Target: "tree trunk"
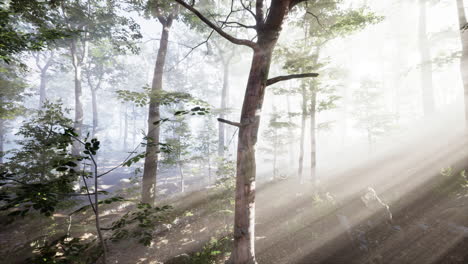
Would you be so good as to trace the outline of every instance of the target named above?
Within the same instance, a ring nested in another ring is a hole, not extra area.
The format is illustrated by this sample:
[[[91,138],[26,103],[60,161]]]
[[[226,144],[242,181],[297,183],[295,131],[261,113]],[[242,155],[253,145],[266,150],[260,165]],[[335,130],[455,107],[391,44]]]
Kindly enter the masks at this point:
[[[302,101],[302,105],[301,126],[300,142],[299,163],[298,176],[301,184],[302,183],[304,182],[303,175],[303,166],[304,152],[305,132],[306,121],[307,111],[307,98],[306,89],[304,85],[303,84],[301,89]]]
[[[82,93],[82,70],[81,65],[77,64],[74,68],[75,80],[75,111],[74,126],[75,134],[76,132],[78,138],[81,138],[82,134],[83,119],[84,113],[83,114]],[[79,155],[81,146],[79,142],[75,141],[73,145],[72,152],[73,155],[77,156]]]
[[[5,136],[5,124],[4,126],[5,121],[4,120],[0,118],[0,164],[3,164],[4,144]]]
[[[223,66],[224,70],[223,75],[223,85],[221,97],[220,116],[220,118],[225,119],[226,117],[225,113],[227,106],[227,97],[229,86],[229,76],[230,68],[229,61],[224,61],[223,59]],[[225,141],[225,135],[226,133],[225,128],[225,124],[221,122],[218,122],[218,156],[220,157],[224,157]]]
[[[128,148],[128,106],[129,105],[125,104],[124,122],[124,133],[123,148],[125,152]]]
[[[162,91],[162,81],[169,39],[169,33],[173,20],[172,16],[169,16],[163,26],[162,34],[160,40],[160,44],[157,56],[153,79],[152,85],[151,96],[148,114],[148,131],[147,135],[148,139],[148,143],[146,147],[146,154],[144,166],[142,189],[142,202],[152,205],[155,203],[156,192],[157,167],[159,147],[159,137],[160,131],[159,124],[155,124],[160,120],[160,106],[159,102],[155,96]]]
[[[96,89],[91,89],[92,101],[92,107],[93,119],[92,136],[95,137],[98,125],[98,118],[97,99]]]
[[[419,0],[419,47],[421,59],[421,82],[423,102],[423,107],[424,115],[427,116],[433,114],[435,111],[434,93],[433,88],[432,67],[430,45],[429,40],[427,36],[427,11],[426,4],[427,0]]]
[[[36,61],[36,65],[38,69],[40,72],[40,78],[39,97],[39,109],[42,109],[43,105],[46,100],[47,96],[46,90],[47,82],[47,72],[49,68],[52,64],[54,56],[54,52],[52,50],[49,57],[45,56],[46,60],[44,65],[42,67],[40,64],[40,54],[33,55],[34,58],[35,56]]]
[[[463,29],[464,25],[465,27],[467,23],[464,2],[463,0],[457,0],[458,16],[459,25],[460,31],[460,37],[462,49],[462,56],[460,60],[460,69],[463,83],[464,91],[464,105],[465,123],[465,127],[468,127],[468,31]]]
[[[88,47],[89,43],[85,39],[83,42],[82,53],[80,57],[77,49],[77,40],[72,38],[70,45],[70,50],[72,58],[72,63],[74,68],[75,108],[74,128],[77,138],[81,138],[82,134],[82,130],[84,114],[83,110],[82,97],[82,66],[86,64],[87,57],[88,53]],[[79,156],[81,147],[81,144],[77,141],[75,141],[72,148],[72,155]]]
[[[42,108],[46,99],[47,95],[46,94],[46,87],[47,81],[46,70],[42,69],[41,72],[40,76],[40,80],[39,99],[39,108]]]
[[[311,105],[310,114],[310,139],[311,149],[310,164],[311,168],[310,179],[313,185],[314,189],[315,190],[317,186],[316,163],[316,100],[317,94],[316,87],[312,86],[311,87],[311,96],[310,101]]]
[[[260,121],[260,112],[262,108],[273,48],[276,43],[276,39],[265,44],[254,51],[252,62],[241,114],[241,125],[239,129],[237,154],[236,177],[235,215],[234,232],[234,246],[232,254],[233,263],[238,263],[247,264],[256,263],[254,246],[255,238],[255,185],[256,171],[255,148]]]

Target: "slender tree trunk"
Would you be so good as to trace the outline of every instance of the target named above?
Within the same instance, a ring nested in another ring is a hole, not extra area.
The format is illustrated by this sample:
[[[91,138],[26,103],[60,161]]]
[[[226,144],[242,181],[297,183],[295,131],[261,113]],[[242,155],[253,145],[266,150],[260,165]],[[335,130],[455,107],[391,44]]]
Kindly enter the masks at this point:
[[[311,150],[310,163],[311,169],[310,178],[314,188],[315,191],[317,186],[316,164],[316,102],[317,94],[316,87],[312,86],[311,93],[310,104],[311,102],[310,117],[310,138]]]
[[[88,42],[83,40],[83,51],[80,57],[77,48],[77,40],[72,38],[70,48],[74,70],[75,109],[74,126],[75,133],[77,134],[77,138],[81,138],[82,134],[83,120],[84,116],[82,98],[82,66],[86,64],[88,49]],[[72,148],[72,154],[79,157],[81,146],[79,142],[75,141]]]
[[[462,56],[460,62],[460,69],[463,83],[464,91],[464,103],[465,123],[465,127],[468,127],[468,30],[462,29],[466,26],[467,22],[465,8],[463,0],[457,0],[458,15],[458,19],[460,31],[460,37],[462,49]]]
[[[40,72],[40,76],[39,97],[39,108],[40,110],[43,106],[44,102],[46,101],[47,95],[46,89],[47,83],[47,72],[53,61],[54,53],[52,50],[49,57],[45,56],[46,60],[44,65],[42,67],[40,64],[40,54],[36,54],[32,56],[36,58],[36,65],[38,69]]]
[[[132,112],[133,124],[132,141],[132,146],[135,146],[136,142],[137,129],[136,120],[136,116],[137,118],[136,112],[135,105],[133,105]]]
[[[4,120],[0,118],[0,164],[4,163],[3,162],[4,147],[5,133],[5,122]]]
[[[301,90],[302,100],[302,104],[301,125],[300,144],[299,159],[299,163],[298,176],[301,184],[304,182],[303,175],[303,170],[304,150],[305,134],[305,130],[307,114],[307,96],[306,89],[304,85],[302,85]]]
[[[124,137],[123,146],[125,152],[128,148],[128,106],[126,103],[125,107],[124,120]]]
[[[230,68],[229,61],[223,61],[223,85],[221,97],[221,104],[220,108],[221,113],[220,114],[220,118],[225,119],[226,117],[225,113],[227,106],[227,97],[229,86],[229,78]],[[220,157],[224,157],[225,143],[225,137],[226,133],[225,128],[225,124],[221,122],[218,122],[218,156]]]
[[[179,167],[180,176],[180,180],[181,192],[184,193],[185,191],[185,183],[183,170],[182,165],[179,161],[178,167]]]
[[[42,70],[41,69],[40,79],[39,100],[39,108],[42,108],[46,99],[47,95],[46,94],[46,90],[47,78],[46,71]]]
[[[155,124],[160,120],[160,104],[155,96],[162,91],[163,87],[162,88],[163,75],[169,39],[169,33],[173,19],[171,15],[166,19],[166,23],[162,23],[163,27],[154,73],[151,92],[153,96],[151,96],[148,114],[148,143],[146,147],[146,154],[144,166],[142,190],[142,202],[153,205],[155,201],[156,193],[157,169],[159,146],[159,137],[160,131],[159,124]]]
[[[427,36],[427,8],[426,4],[427,0],[419,0],[419,47],[421,59],[421,82],[423,102],[423,107],[424,115],[427,116],[433,114],[435,111],[435,107],[433,86],[432,67],[430,45],[429,40]]]
[[[98,126],[98,116],[97,97],[97,93],[96,89],[91,89],[92,101],[92,107],[93,119],[92,136],[95,137]]]

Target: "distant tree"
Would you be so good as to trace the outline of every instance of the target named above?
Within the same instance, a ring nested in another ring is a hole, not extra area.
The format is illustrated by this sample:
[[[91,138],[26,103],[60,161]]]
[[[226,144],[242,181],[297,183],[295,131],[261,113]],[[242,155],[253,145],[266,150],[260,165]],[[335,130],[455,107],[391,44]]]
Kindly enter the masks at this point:
[[[195,153],[192,158],[193,159],[201,160],[205,164],[205,168],[208,172],[208,184],[212,184],[212,179],[213,173],[212,169],[213,161],[216,160],[216,151],[219,150],[217,144],[218,142],[216,138],[216,131],[214,126],[213,119],[212,115],[207,115],[203,121],[203,126],[194,140],[194,149]],[[220,159],[219,155],[217,158]]]
[[[353,112],[357,122],[356,127],[364,131],[366,135],[369,148],[369,153],[373,152],[373,147],[377,138],[383,135],[391,129],[395,120],[395,116],[387,111],[385,108],[379,83],[369,79],[363,79],[361,82],[360,88],[354,92],[354,105],[355,107]]]
[[[47,92],[46,88],[48,79],[49,78],[48,73],[48,71],[53,64],[54,63],[54,59],[55,53],[53,50],[48,50],[50,51],[38,52],[32,53],[33,58],[34,57],[37,69],[38,70],[40,74],[39,97],[39,108],[42,108],[47,98]]]
[[[295,125],[284,119],[282,114],[277,111],[276,107],[273,107],[268,126],[263,133],[263,137],[265,138],[268,143],[267,146],[262,149],[266,154],[272,156],[272,161],[273,181],[279,178],[278,172],[279,172],[277,167],[278,161],[278,155],[283,152],[285,147],[289,140],[289,128]]]
[[[26,83],[22,77],[22,73],[12,64],[9,65],[4,63],[0,63],[0,164],[3,163],[4,147],[5,139],[7,132],[7,127],[8,121],[13,119],[22,113],[25,109],[20,102],[24,99],[24,91],[26,87]]]
[[[462,48],[462,56],[460,60],[460,67],[464,89],[464,107],[465,121],[465,125],[468,129],[468,30],[467,32],[468,26],[468,22],[466,16],[465,6],[463,0],[457,0],[458,18],[458,22],[460,33],[460,40]]]
[[[427,62],[432,61],[431,56],[431,44],[428,37],[427,32],[427,6],[428,0],[418,0],[419,10],[418,38],[419,49],[421,58],[421,83],[423,108],[423,112],[425,116],[432,115],[435,111],[435,103],[433,87],[432,64]]]
[[[308,7],[304,15],[304,20],[300,23],[304,29],[304,39],[301,41],[279,50],[278,55],[284,62],[283,68],[289,72],[299,72],[324,71],[326,64],[320,56],[322,48],[331,40],[351,34],[362,29],[371,24],[378,23],[383,18],[363,8],[356,8],[342,9],[340,6],[341,1],[327,2],[320,5]],[[340,97],[335,94],[334,90],[318,81],[314,80],[303,80],[299,89],[294,89],[289,92],[291,94],[300,94],[302,98],[302,114],[300,143],[299,164],[298,174],[301,182],[303,182],[303,166],[305,134],[305,126],[308,115],[311,123],[310,128],[310,168],[311,166],[310,178],[315,185],[317,181],[316,168],[316,136],[317,120],[316,116],[318,112],[330,109],[335,106],[335,101]],[[321,101],[317,101],[319,97],[324,97]]]

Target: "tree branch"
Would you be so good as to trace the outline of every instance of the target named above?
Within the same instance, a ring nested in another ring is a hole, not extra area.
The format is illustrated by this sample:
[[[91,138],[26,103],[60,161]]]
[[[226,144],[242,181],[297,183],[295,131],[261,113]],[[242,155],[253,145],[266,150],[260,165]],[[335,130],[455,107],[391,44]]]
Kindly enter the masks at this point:
[[[223,37],[234,44],[247,46],[253,48],[251,49],[255,49],[257,45],[253,42],[249,40],[236,38],[222,30],[221,28],[216,25],[203,15],[196,9],[182,0],[173,0],[175,1],[188,10],[194,14],[208,26],[211,28]]]
[[[267,80],[267,84],[265,85],[269,86],[274,84],[278,82],[294,79],[303,78],[316,77],[320,75],[316,73],[305,73],[303,74],[296,74],[281,76],[275,77]]]
[[[240,127],[241,127],[241,124],[237,122],[234,122],[220,118],[217,118],[217,119],[219,122],[228,124],[233,126]]]

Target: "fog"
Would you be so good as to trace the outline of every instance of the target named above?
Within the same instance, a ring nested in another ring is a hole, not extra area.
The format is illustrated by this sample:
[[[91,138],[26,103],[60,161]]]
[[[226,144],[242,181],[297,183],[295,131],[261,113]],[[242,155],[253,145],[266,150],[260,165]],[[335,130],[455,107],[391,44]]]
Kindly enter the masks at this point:
[[[123,29],[106,29],[110,22],[90,15],[92,7],[104,12],[106,4],[90,0],[77,2],[86,18],[74,22],[74,12],[45,1],[50,7],[46,25],[97,24],[95,33],[85,26],[70,36],[52,41],[40,50],[26,50],[13,55],[14,63],[2,61],[0,101],[1,176],[0,195],[0,252],[6,256],[2,263],[326,263],[468,263],[466,251],[468,232],[466,207],[468,179],[464,176],[468,160],[466,102],[463,78],[468,70],[464,65],[465,30],[460,28],[457,1],[339,0],[336,6],[328,1],[290,1],[277,40],[272,41],[271,65],[255,70],[269,60],[268,34],[276,30],[269,12],[275,12],[276,1],[195,1],[187,7],[184,1],[115,1],[116,11],[110,16],[130,19],[120,27],[138,31],[138,35],[121,37]],[[58,188],[33,189],[70,175],[74,180],[59,185],[71,185],[66,193]],[[36,22],[24,14],[14,30],[29,30]],[[294,77],[269,85],[272,77],[313,73],[319,76]],[[40,197],[49,191],[53,201],[43,207],[33,197]],[[244,42],[238,45],[218,31]],[[167,54],[164,50],[164,33],[168,33]],[[17,90],[14,96],[8,97],[12,88]],[[2,8],[9,11],[10,0]],[[256,20],[264,10],[264,19]]]

